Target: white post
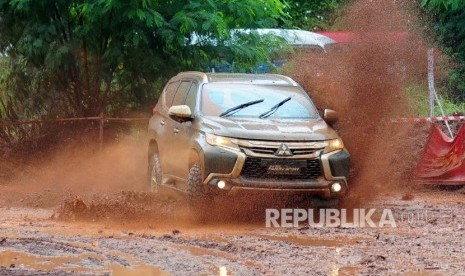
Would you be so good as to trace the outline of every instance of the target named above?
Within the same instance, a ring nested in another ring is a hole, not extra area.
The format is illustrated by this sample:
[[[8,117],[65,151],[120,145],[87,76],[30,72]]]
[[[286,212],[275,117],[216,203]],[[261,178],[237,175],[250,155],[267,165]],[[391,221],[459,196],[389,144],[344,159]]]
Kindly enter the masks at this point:
[[[434,101],[436,100],[437,104],[440,109],[442,116],[445,116],[443,108],[439,98],[436,92],[434,82],[434,49],[432,48],[428,50],[428,81],[429,95],[430,113],[430,117],[434,117]],[[451,138],[455,138],[450,127],[449,122],[445,119],[445,123]]]
[[[434,93],[435,90],[434,85],[434,49],[432,48],[428,50],[428,80],[429,100],[429,117],[433,117],[434,115],[434,102],[435,98]]]

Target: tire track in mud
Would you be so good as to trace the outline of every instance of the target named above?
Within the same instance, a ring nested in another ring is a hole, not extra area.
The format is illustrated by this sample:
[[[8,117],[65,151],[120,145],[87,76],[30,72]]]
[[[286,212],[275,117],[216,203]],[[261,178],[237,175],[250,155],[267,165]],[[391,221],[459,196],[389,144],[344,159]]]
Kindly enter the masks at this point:
[[[72,261],[80,258],[88,262],[81,262],[67,263],[91,270],[101,269],[113,264],[129,268],[137,267],[141,263],[161,268],[166,272],[175,275],[181,272],[193,275],[204,274],[217,274],[220,268],[227,267],[242,275],[257,275],[261,273],[255,268],[251,268],[228,256],[214,256],[215,252],[203,252],[195,254],[190,247],[178,247],[180,243],[173,240],[164,235],[158,237],[145,235],[125,237],[119,237],[109,236],[96,238],[80,236],[73,237],[59,236],[47,237],[47,233],[24,230],[18,234],[29,236],[36,235],[40,237],[15,238],[0,238],[3,242],[0,245],[0,252],[11,251],[23,252],[35,256],[50,258],[65,257]],[[68,267],[59,266],[58,268],[67,271]],[[0,231],[0,237],[5,233]],[[93,244],[97,246],[92,248]]]
[[[45,219],[50,213],[38,211],[39,216],[27,215],[37,210],[20,210],[0,208],[0,257],[9,252],[22,252],[34,256],[38,261],[53,260],[57,262],[51,274],[73,270],[94,275],[115,272],[115,268],[134,271],[143,266],[173,275],[200,274],[273,275],[277,274],[350,275],[357,273],[363,275],[417,273],[433,273],[459,274],[463,272],[463,256],[465,252],[465,212],[464,203],[465,191],[449,192],[430,190],[418,190],[410,200],[401,200],[401,194],[387,196],[382,200],[371,205],[378,209],[387,208],[392,210],[397,222],[397,228],[316,228],[303,225],[298,228],[266,228],[262,225],[236,225],[230,226],[222,224],[196,225],[183,225],[176,229],[170,228],[150,229],[142,225],[133,229],[129,226],[115,225],[108,226],[105,222],[69,222]],[[19,275],[42,271],[26,265],[22,267],[0,269],[0,274],[6,271]],[[428,217],[423,220],[408,221],[408,217],[401,219],[403,215],[427,211]]]

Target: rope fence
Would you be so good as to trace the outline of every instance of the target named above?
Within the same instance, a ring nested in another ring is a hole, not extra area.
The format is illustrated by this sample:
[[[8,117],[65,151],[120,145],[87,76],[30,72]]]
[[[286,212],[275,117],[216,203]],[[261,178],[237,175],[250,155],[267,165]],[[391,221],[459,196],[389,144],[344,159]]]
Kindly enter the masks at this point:
[[[0,121],[0,127],[7,127],[25,125],[68,122],[83,121],[99,121],[99,142],[102,147],[103,143],[103,139],[104,125],[107,122],[148,122],[151,118],[124,118],[104,117],[102,113],[100,116],[96,117],[65,118],[48,119],[40,120],[11,121]],[[465,120],[465,116],[441,116],[439,117],[423,117],[401,118],[394,118],[389,121],[392,123],[415,123],[419,122],[430,123],[444,123],[448,121],[456,122],[461,123]]]
[[[104,128],[104,124],[107,122],[148,122],[151,118],[120,118],[104,117],[102,113],[99,117],[91,117],[69,118],[60,118],[52,119],[36,120],[14,121],[0,121],[0,127],[8,127],[24,125],[32,125],[52,123],[72,122],[81,121],[99,121],[99,142],[101,149],[103,146]]]
[[[429,122],[433,123],[436,122],[455,121],[460,121],[465,120],[465,116],[441,116],[437,117],[426,117],[406,118],[397,118],[389,120],[393,123],[406,123],[425,122]]]

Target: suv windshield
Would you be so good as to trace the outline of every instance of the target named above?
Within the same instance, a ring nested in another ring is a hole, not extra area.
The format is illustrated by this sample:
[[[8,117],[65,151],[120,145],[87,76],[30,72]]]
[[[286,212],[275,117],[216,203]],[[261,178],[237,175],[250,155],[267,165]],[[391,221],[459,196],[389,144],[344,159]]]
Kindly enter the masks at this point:
[[[311,101],[309,97],[305,95],[300,87],[269,85],[241,84],[209,83],[204,85],[202,91],[201,112],[207,116],[218,116],[227,110],[245,103],[256,101],[263,99],[265,101],[242,108],[230,115],[232,117],[251,117],[258,118],[260,115],[268,112],[279,103],[290,97],[290,100],[286,101],[269,116],[269,118],[288,119],[313,119],[318,118],[318,113]]]

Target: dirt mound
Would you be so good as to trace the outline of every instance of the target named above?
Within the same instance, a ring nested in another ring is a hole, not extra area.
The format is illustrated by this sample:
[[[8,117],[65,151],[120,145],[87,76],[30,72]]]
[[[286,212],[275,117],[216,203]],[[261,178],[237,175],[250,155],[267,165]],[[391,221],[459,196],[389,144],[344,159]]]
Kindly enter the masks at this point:
[[[411,83],[427,80],[426,48],[419,31],[416,17],[407,1],[360,0],[348,7],[341,21],[346,31],[351,31],[354,40],[347,44],[340,44],[326,54],[308,53],[300,53],[294,60],[290,74],[304,86],[319,107],[335,109],[341,114],[341,121],[335,125],[350,152],[354,171],[351,181],[353,185],[349,202],[359,204],[365,200],[404,186],[410,179],[421,151],[422,144],[427,140],[429,126],[423,125],[393,124],[388,121],[392,118],[413,115],[412,104],[405,88]]]
[[[116,193],[95,195],[90,199],[84,199],[77,195],[71,195],[65,199],[52,217],[67,221],[110,221],[118,223],[145,226],[170,227],[210,226],[219,227],[231,224],[264,225],[266,209],[271,208],[275,209],[286,208],[312,208],[311,199],[300,193],[264,192],[241,192],[220,196],[203,208],[195,209],[189,206],[187,199],[184,195],[166,188],[156,193],[133,191],[124,191]]]
[[[128,191],[123,191],[112,194],[104,194],[94,195],[91,200],[85,201],[78,195],[72,195],[63,201],[61,206],[56,213],[56,217],[63,220],[96,220],[109,219],[113,220],[122,219],[132,220],[149,219],[154,220],[169,217],[174,213],[179,214],[187,208],[180,199],[166,194],[157,194],[144,192]]]

